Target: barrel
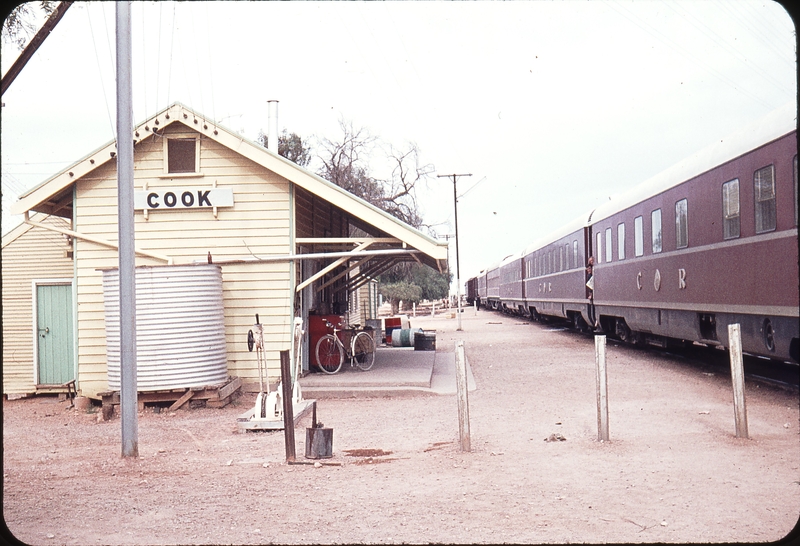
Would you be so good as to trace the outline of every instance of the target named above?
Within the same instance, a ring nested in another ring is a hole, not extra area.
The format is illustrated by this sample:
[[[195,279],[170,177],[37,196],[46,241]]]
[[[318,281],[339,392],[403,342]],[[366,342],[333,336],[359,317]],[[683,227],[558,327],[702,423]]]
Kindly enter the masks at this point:
[[[385,343],[388,344],[392,343],[392,334],[393,330],[401,328],[401,317],[389,317],[385,319],[384,318],[386,336],[385,339]]]
[[[420,332],[417,332],[414,338],[414,351],[435,351],[436,347],[435,341],[436,339],[436,335],[435,331],[424,331]]]
[[[413,347],[415,334],[420,333],[424,330],[420,328],[415,329],[410,328],[396,329],[392,332],[392,347]]]

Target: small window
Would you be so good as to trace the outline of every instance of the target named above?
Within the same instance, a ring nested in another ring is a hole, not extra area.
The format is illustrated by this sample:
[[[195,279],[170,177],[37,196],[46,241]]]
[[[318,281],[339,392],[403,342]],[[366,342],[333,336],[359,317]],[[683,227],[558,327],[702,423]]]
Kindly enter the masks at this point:
[[[564,259],[565,257],[564,252],[564,248],[560,246],[559,251],[559,271],[563,271],[565,268]]]
[[[776,226],[776,203],[775,192],[774,169],[773,164],[758,170],[754,174],[755,206],[755,223],[756,233],[761,233],[775,230]]]
[[[596,233],[596,247],[595,251],[596,263],[598,264],[602,263],[602,233]]]
[[[193,173],[197,172],[197,140],[193,138],[176,138],[172,139],[167,139],[167,155],[168,173]]]
[[[620,261],[625,259],[625,223],[620,223],[617,230],[618,232],[618,257]]]
[[[675,203],[676,244],[676,248],[680,249],[688,247],[688,203],[687,199],[683,199]]]
[[[612,231],[610,227],[605,229],[605,261],[609,264],[612,260]]]
[[[573,240],[573,267],[577,268],[581,266],[580,265],[578,259],[578,244],[577,240]]]
[[[662,237],[661,214],[661,209],[652,210],[651,217],[652,248],[652,253],[660,253],[662,250]]]
[[[740,235],[740,215],[739,192],[739,180],[735,179],[723,184],[722,189],[723,213],[723,232],[724,239],[738,238]]]
[[[643,255],[643,216],[639,216],[634,219],[634,227],[635,249],[635,256],[639,257]]]
[[[570,269],[570,247],[569,243],[566,243],[565,246],[564,250],[565,256],[565,269],[568,270]]]

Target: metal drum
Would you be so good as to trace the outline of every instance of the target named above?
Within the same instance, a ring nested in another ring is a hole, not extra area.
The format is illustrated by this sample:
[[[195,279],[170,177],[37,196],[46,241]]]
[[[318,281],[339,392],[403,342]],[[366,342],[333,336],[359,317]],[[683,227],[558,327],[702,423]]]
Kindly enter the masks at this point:
[[[415,335],[424,331],[420,328],[414,329],[408,328],[403,329],[397,329],[392,332],[392,347],[413,347]]]
[[[417,333],[414,338],[414,351],[436,351],[436,331],[423,331]]]
[[[137,390],[142,392],[223,384],[227,379],[227,355],[225,338],[221,267],[213,264],[203,265],[136,267],[136,316]],[[110,390],[120,390],[119,273],[118,269],[103,270],[108,382]]]

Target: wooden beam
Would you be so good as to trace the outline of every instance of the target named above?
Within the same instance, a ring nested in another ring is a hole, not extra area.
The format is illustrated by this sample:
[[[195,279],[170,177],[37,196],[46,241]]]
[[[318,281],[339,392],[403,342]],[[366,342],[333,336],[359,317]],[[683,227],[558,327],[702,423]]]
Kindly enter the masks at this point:
[[[325,288],[337,281],[351,271],[365,262],[369,261],[373,258],[369,256],[361,259],[350,265],[342,272],[338,274],[333,278],[327,281],[323,284],[317,287],[315,291],[319,292]]]
[[[385,238],[357,237],[311,237],[309,238],[299,238],[295,239],[296,244],[359,244],[365,242],[384,244],[398,244],[402,242],[398,239],[389,237]]]
[[[346,256],[336,260],[318,272],[296,286],[296,292],[300,292],[304,288],[340,265],[350,259],[350,256]],[[357,252],[362,250],[369,246],[372,242],[365,242],[358,245],[352,252]]]
[[[193,397],[196,391],[192,390],[188,390],[187,392],[171,405],[168,409],[168,411],[174,411],[184,405],[187,401]]]

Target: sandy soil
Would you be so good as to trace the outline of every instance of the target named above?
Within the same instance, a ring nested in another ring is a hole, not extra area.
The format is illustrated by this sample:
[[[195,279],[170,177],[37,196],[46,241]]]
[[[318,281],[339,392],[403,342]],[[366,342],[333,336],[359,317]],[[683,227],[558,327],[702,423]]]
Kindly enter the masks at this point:
[[[453,351],[454,339],[462,337],[478,389],[468,394],[472,452],[459,451],[457,397],[431,395],[368,399],[323,399],[318,402],[319,419],[334,430],[334,457],[323,466],[286,464],[283,432],[237,433],[236,417],[255,402],[251,394],[222,409],[182,409],[172,413],[139,412],[139,459],[121,458],[120,420],[98,421],[99,411],[73,411],[53,397],[3,401],[3,515],[9,531],[27,544],[121,544],[422,543],[708,542],[775,541],[790,533],[800,517],[800,450],[798,393],[748,383],[747,402],[750,439],[735,439],[730,375],[692,366],[685,360],[608,344],[610,442],[598,442],[594,352],[592,338],[504,316],[469,310],[464,314],[464,332],[455,332],[456,320],[417,318],[413,325],[437,330],[437,350]],[[296,428],[298,459],[303,461],[306,418]]]

